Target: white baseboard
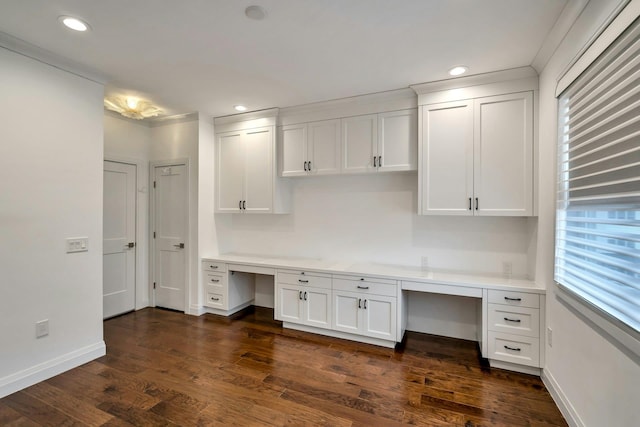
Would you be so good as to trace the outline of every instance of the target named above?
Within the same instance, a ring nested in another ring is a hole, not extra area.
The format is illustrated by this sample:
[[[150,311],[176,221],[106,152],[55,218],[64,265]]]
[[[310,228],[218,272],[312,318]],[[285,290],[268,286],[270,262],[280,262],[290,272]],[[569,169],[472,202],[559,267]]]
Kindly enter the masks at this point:
[[[585,427],[585,425],[582,421],[570,402],[553,376],[547,369],[543,369],[541,379],[551,395],[554,401],[560,410],[570,427]]]
[[[193,304],[191,304],[187,313],[186,314],[195,316],[199,316],[207,312],[205,307]]]
[[[318,328],[310,326],[286,322],[283,322],[283,327],[300,331],[318,334],[331,337],[344,339],[376,345],[389,348],[394,348],[396,344],[394,341],[389,341],[381,339],[352,334],[328,329]]]
[[[489,359],[490,366],[493,368],[503,369],[518,372],[531,375],[540,376],[541,374],[541,370],[540,368],[517,364],[493,359]]]
[[[1,398],[59,374],[79,366],[102,356],[106,355],[106,347],[104,341],[87,346],[66,354],[39,364],[32,367],[7,376],[0,379],[0,398]]]

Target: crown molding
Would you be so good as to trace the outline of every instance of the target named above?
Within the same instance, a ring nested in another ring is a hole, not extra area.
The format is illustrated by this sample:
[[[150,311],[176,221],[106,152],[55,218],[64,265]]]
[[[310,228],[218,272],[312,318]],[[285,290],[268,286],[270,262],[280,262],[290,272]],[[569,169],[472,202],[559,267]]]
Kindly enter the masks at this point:
[[[104,85],[109,80],[104,73],[61,56],[6,33],[0,31],[0,46],[15,53],[25,56],[40,62],[89,80]]]

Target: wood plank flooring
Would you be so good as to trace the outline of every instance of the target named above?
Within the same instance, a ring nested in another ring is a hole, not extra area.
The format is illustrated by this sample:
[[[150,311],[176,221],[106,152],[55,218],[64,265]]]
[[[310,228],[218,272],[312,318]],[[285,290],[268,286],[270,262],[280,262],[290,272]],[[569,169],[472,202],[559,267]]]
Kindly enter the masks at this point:
[[[479,360],[476,343],[409,332],[404,347],[394,350],[284,329],[274,320],[272,310],[256,308],[231,319],[210,315],[196,317],[165,310],[150,308],[105,321],[104,332],[107,349],[106,356],[9,396],[0,400],[0,426],[130,426],[216,425],[233,426],[392,426],[406,424],[429,426],[566,426],[565,422],[539,378],[502,370],[482,368]]]

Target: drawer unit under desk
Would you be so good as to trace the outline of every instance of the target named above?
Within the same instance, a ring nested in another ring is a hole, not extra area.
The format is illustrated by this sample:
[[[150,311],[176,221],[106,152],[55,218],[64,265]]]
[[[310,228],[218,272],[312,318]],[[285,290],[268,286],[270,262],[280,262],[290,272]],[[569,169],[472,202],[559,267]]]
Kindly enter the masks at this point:
[[[351,276],[333,275],[333,289],[343,291],[357,292],[361,293],[396,297],[398,290],[398,283],[396,280],[372,278],[364,276]]]
[[[227,267],[226,263],[221,262],[217,261],[202,261],[202,267],[204,271],[223,272],[227,272]]]
[[[489,331],[501,332],[538,338],[540,335],[539,327],[540,323],[539,314],[539,309],[524,307],[516,307],[500,304],[494,304],[488,303],[488,327]]]
[[[296,285],[313,287],[318,288],[331,289],[331,275],[329,274],[311,272],[290,270],[277,270],[276,282],[291,285]]]

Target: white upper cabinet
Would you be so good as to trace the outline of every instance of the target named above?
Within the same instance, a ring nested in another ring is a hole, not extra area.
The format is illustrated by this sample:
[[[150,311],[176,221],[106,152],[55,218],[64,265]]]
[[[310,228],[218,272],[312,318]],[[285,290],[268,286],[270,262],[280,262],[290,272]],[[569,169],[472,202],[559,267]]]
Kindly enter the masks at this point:
[[[282,126],[280,130],[281,170],[280,174],[284,177],[291,176],[336,174],[340,172],[340,148],[341,144],[340,133],[340,119]]]
[[[525,216],[533,215],[533,96],[531,91],[512,94],[475,99],[474,104],[475,115],[474,124],[475,143],[474,148],[474,191],[477,204],[474,208],[476,215]]]
[[[252,121],[246,121],[238,124],[232,123],[224,123],[219,126],[223,129],[238,128],[225,132],[216,133],[216,178],[215,213],[288,213],[288,196],[286,186],[278,180],[275,158],[276,149],[275,132],[275,126],[250,127]],[[266,120],[259,120],[263,124]],[[276,120],[271,120],[274,125]]]
[[[533,96],[531,91],[422,106],[421,189],[421,213],[427,215],[528,216],[533,215]]]
[[[402,171],[417,170],[418,157],[417,153],[418,149],[418,140],[417,109],[406,110],[387,112],[378,114],[378,146],[377,148],[378,160],[377,164],[380,171]]]
[[[359,173],[373,171],[377,168],[378,155],[377,150],[378,139],[377,114],[372,114],[360,116],[350,117],[342,119],[342,171],[345,173]]]
[[[342,119],[343,137],[343,172],[350,173],[385,171],[408,171],[417,169],[417,109],[408,109],[361,116],[351,117]]]
[[[422,129],[423,143],[421,151],[421,164],[422,214],[449,215],[474,215],[471,209],[473,193],[473,101],[457,101],[455,102],[429,105],[422,107]]]

